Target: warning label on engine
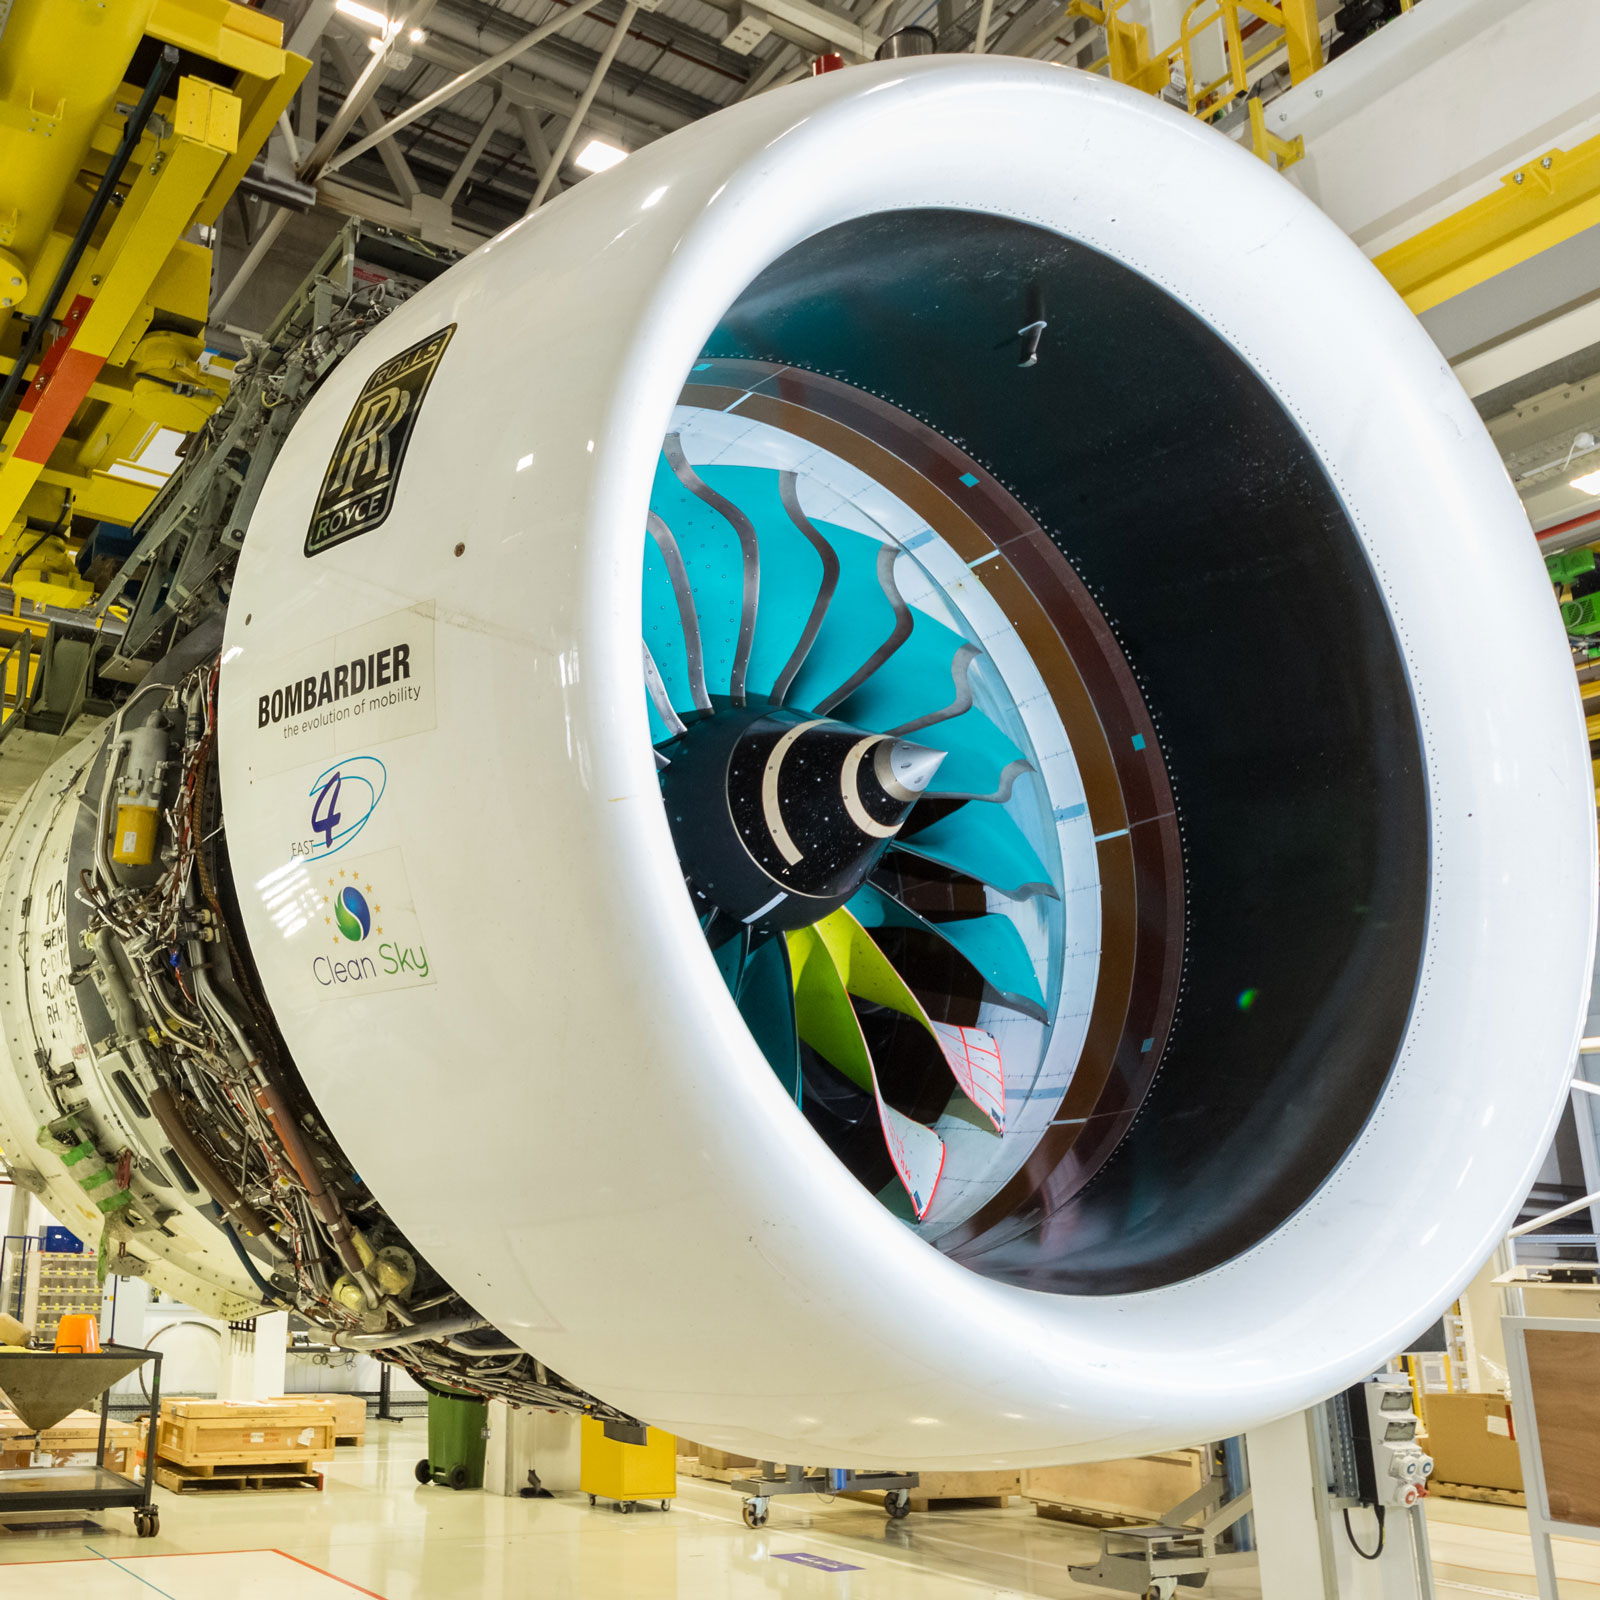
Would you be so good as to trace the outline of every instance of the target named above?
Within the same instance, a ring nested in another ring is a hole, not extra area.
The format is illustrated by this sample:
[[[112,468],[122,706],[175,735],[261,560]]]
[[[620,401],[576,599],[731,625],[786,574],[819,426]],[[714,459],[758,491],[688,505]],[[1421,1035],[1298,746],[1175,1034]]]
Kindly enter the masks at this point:
[[[437,724],[434,672],[434,615],[431,601],[347,631],[276,664],[251,687],[255,725],[251,767],[256,775],[275,773],[433,729]]]

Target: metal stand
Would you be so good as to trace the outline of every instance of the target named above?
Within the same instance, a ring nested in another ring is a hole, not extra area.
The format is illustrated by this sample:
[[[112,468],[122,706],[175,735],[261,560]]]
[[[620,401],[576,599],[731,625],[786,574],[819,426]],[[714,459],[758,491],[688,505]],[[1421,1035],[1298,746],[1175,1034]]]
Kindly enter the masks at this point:
[[[1070,1577],[1077,1583],[1145,1596],[1150,1600],[1171,1600],[1180,1586],[1199,1585],[1213,1572],[1257,1566],[1255,1552],[1219,1548],[1218,1539],[1252,1510],[1252,1492],[1248,1489],[1228,1499],[1226,1480],[1220,1476],[1209,1479],[1195,1493],[1168,1512],[1159,1525],[1108,1529],[1101,1533],[1101,1557],[1093,1567],[1069,1567]],[[1204,1515],[1199,1525],[1190,1525],[1190,1518]]]
[[[160,1407],[162,1353],[108,1344],[97,1355],[131,1359],[123,1374],[146,1362],[153,1363],[143,1481],[110,1470],[105,1466],[109,1419],[109,1396],[114,1378],[99,1395],[100,1422],[95,1462],[92,1467],[33,1467],[0,1471],[0,1516],[39,1511],[75,1510],[96,1511],[126,1507],[133,1510],[136,1533],[143,1539],[159,1532],[159,1510],[153,1500]],[[9,1359],[26,1360],[35,1371],[54,1363],[81,1364],[96,1360],[97,1356],[37,1352]]]
[[[1532,1542],[1536,1584],[1541,1600],[1560,1600],[1551,1536],[1600,1542],[1600,1518],[1583,1521],[1581,1508],[1596,1499],[1586,1483],[1557,1483],[1558,1501],[1553,1506],[1529,1361],[1528,1333],[1559,1335],[1577,1344],[1592,1362],[1594,1350],[1600,1350],[1600,1320],[1517,1317],[1502,1317],[1511,1390],[1512,1411],[1523,1474],[1527,1514]],[[1563,1396],[1547,1396],[1546,1423],[1552,1422],[1552,1410],[1559,1412]]]
[[[829,1494],[857,1491],[885,1491],[885,1511],[892,1520],[905,1517],[910,1511],[910,1491],[920,1484],[919,1474],[870,1471],[858,1472],[853,1469],[827,1469],[824,1475],[807,1477],[800,1465],[786,1465],[780,1478],[776,1462],[760,1462],[758,1476],[730,1480],[731,1487],[745,1495],[743,1514],[746,1525],[758,1529],[768,1521],[770,1499],[775,1496]]]
[[[377,1416],[377,1420],[386,1421],[397,1421],[392,1409],[392,1368],[389,1363],[383,1361],[380,1365],[380,1381]]]

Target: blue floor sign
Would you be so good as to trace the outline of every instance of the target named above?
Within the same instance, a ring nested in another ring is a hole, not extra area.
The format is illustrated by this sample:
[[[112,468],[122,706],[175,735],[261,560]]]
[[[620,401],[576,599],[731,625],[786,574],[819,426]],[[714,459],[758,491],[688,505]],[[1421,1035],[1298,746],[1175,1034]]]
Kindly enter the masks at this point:
[[[788,1561],[817,1570],[835,1572],[864,1570],[863,1568],[806,1552],[775,1554],[775,1559]]]

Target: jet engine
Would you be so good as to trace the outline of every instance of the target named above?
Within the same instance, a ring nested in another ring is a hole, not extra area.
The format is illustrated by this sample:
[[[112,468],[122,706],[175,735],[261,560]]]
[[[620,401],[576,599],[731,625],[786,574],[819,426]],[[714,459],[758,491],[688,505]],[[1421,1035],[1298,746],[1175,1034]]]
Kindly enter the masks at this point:
[[[277,1303],[438,1383],[635,1418],[767,1459],[926,1467],[1100,1459],[1234,1433],[1352,1383],[1440,1314],[1502,1234],[1552,1135],[1583,1014],[1594,934],[1594,794],[1569,656],[1523,513],[1476,414],[1426,335],[1357,248],[1292,187],[1230,140],[1129,89],[1033,61],[951,58],[860,66],[741,103],[584,182],[407,297],[257,355],[153,512],[210,529],[215,556],[138,580],[172,623],[136,638],[143,674],[96,737],[65,754],[7,825],[4,1148],[107,1262],[230,1315]],[[225,449],[247,513],[194,487]]]

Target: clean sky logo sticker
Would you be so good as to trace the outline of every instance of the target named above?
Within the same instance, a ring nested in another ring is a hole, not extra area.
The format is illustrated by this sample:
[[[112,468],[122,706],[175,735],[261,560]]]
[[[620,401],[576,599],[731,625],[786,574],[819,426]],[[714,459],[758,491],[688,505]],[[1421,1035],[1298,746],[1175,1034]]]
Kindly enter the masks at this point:
[[[339,943],[341,938],[356,943],[364,942],[373,932],[382,935],[382,925],[374,926],[374,913],[381,913],[381,907],[372,898],[374,891],[370,881],[360,885],[330,879],[326,892],[322,895],[324,922],[334,943]],[[342,881],[346,875],[341,872],[338,876]]]
[[[353,942],[360,942],[367,938],[372,929],[372,918],[368,903],[361,891],[353,886],[348,886],[341,890],[334,906],[334,913],[337,926],[345,938]]]
[[[318,909],[309,917],[309,978],[319,998],[331,1001],[357,994],[431,985],[438,980],[411,892],[400,847],[391,847],[357,859],[342,857],[344,865],[305,863]]]

